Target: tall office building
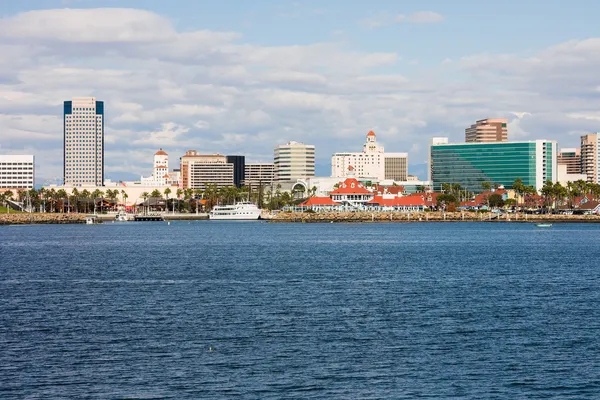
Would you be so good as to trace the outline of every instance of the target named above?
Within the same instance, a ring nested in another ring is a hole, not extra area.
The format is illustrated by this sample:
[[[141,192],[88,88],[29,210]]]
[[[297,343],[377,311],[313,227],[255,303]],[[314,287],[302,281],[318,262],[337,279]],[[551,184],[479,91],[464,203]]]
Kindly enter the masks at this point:
[[[249,163],[245,165],[245,177],[244,186],[255,186],[261,184],[271,184],[274,180],[274,163]]]
[[[590,134],[581,136],[581,173],[586,174],[587,176],[587,181],[593,183],[600,183],[600,167],[599,163],[600,155],[600,133]]]
[[[363,152],[351,152],[335,153],[332,155],[331,166],[332,168],[331,177],[346,177],[350,166],[352,170],[356,178],[362,179],[385,180],[406,181],[408,176],[408,153],[385,153],[383,146],[377,142],[375,133],[371,130],[366,136],[366,140],[363,146]]]
[[[581,154],[579,148],[563,148],[558,153],[558,165],[566,165],[566,174],[581,174]]]
[[[469,143],[449,144],[445,138],[434,138],[430,145],[430,178],[436,191],[440,190],[442,183],[453,184],[460,184],[462,188],[477,193],[484,191],[480,185],[484,182],[503,185],[506,189],[510,189],[515,179],[521,178],[524,184],[533,186],[539,191],[547,180],[557,182],[557,142],[542,140],[515,142],[477,143]]]
[[[474,124],[465,130],[465,141],[469,143],[476,142],[474,143],[491,142],[504,142],[508,141],[507,128],[508,119],[504,118],[489,118],[487,119],[479,120]]]
[[[315,176],[315,145],[307,145],[299,142],[291,141],[286,144],[277,146],[274,150],[274,173],[276,181],[295,181],[299,179],[304,179]]]
[[[64,101],[64,184],[68,186],[104,186],[104,146],[103,142],[104,132],[104,103],[92,97],[76,97],[69,101]]]
[[[180,161],[181,165],[181,173],[180,186],[184,189],[199,189],[204,190],[207,185],[214,185],[218,188],[234,185],[234,163],[227,163],[227,156],[216,154],[203,155],[194,150],[188,150],[185,155],[181,157]]]
[[[226,156],[227,163],[231,163],[233,165],[234,179],[234,184],[238,189],[242,186],[245,179],[245,156],[234,155],[232,156]]]
[[[0,189],[30,189],[34,188],[35,180],[35,164],[33,155],[0,155]]]

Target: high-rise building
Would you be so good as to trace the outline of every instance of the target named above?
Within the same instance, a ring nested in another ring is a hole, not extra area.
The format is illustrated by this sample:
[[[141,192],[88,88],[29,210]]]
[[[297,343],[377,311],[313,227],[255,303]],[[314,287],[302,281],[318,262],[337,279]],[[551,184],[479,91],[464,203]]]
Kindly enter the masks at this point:
[[[226,156],[227,163],[231,163],[233,165],[234,177],[234,185],[239,188],[242,186],[245,179],[245,156],[234,155],[234,156]]]
[[[435,190],[440,190],[442,184],[460,184],[462,188],[475,193],[484,191],[480,184],[484,182],[502,185],[507,189],[511,189],[515,179],[521,178],[525,185],[531,185],[539,191],[547,180],[557,183],[557,141],[537,140],[533,141],[482,143],[469,143],[449,144],[445,138],[435,138],[430,145],[430,178]]]
[[[332,170],[331,177],[346,177],[351,166],[353,173],[359,179],[385,180],[406,181],[408,174],[408,153],[385,153],[383,146],[377,142],[375,133],[371,131],[367,133],[362,152],[350,152],[334,153],[332,156],[331,166]]]
[[[581,174],[581,156],[579,148],[562,148],[558,153],[558,165],[566,165],[566,174]]]
[[[214,185],[218,188],[234,185],[234,165],[227,162],[227,157],[223,155],[217,154],[203,155],[194,150],[188,150],[185,155],[181,157],[180,161],[181,165],[181,173],[180,186],[185,189],[191,188],[204,190],[209,185]]]
[[[35,164],[33,155],[0,155],[0,189],[30,189],[34,188],[35,180]]]
[[[508,141],[507,128],[508,119],[504,118],[489,118],[487,119],[479,120],[474,124],[465,130],[465,141],[469,143],[473,142],[477,143],[488,142],[504,142]]]
[[[64,184],[70,186],[102,186],[104,182],[104,103],[92,97],[76,97],[69,101],[64,101]]]
[[[600,156],[600,133],[590,134],[581,136],[581,173],[586,174],[587,176],[587,181],[593,183],[600,183],[600,166],[599,162]]]
[[[274,180],[274,163],[249,163],[245,165],[245,179],[244,186],[255,186],[261,184],[271,184]]]
[[[274,150],[274,173],[276,181],[295,181],[299,179],[305,179],[315,175],[315,146],[292,141],[286,144],[277,146]]]

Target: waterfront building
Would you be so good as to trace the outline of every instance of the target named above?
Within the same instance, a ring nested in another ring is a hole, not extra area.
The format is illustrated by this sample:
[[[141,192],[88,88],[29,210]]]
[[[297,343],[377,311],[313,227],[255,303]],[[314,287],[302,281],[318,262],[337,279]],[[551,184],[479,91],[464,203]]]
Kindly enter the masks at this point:
[[[346,206],[350,206],[356,208],[360,208],[373,198],[374,194],[370,191],[360,182],[355,178],[351,176],[338,184],[338,187],[333,190],[330,194],[331,199],[335,202]],[[351,172],[353,167],[349,167]]]
[[[76,97],[71,100],[64,102],[64,155],[63,176],[65,185],[80,186],[102,186],[104,182],[104,102],[98,101],[93,97]]]
[[[227,162],[227,157],[219,154],[200,154],[195,150],[188,150],[185,155],[181,157],[180,161],[181,169],[181,182],[180,186],[185,189],[189,188],[204,190],[209,185],[214,185],[218,188],[234,185],[234,164]]]
[[[565,165],[567,174],[581,174],[581,153],[579,148],[562,148],[558,153],[557,160],[559,165]]]
[[[467,143],[449,144],[446,138],[433,138],[430,145],[430,180],[435,191],[441,190],[441,184],[460,184],[462,188],[477,193],[484,191],[480,184],[487,182],[498,184],[510,190],[515,179],[521,178],[524,184],[533,186],[539,191],[547,180],[557,183],[557,141],[540,140],[512,142]]]
[[[315,146],[293,141],[286,144],[277,146],[274,150],[274,176],[275,180],[284,182],[295,181],[298,179],[305,179],[315,175]]]
[[[508,141],[507,127],[508,119],[504,118],[489,118],[487,119],[479,120],[469,127],[465,129],[465,142],[470,143],[497,142],[504,142]]]
[[[33,155],[0,155],[0,188],[4,192],[5,189],[30,189],[34,188],[35,182],[35,163]]]
[[[245,156],[235,155],[230,155],[226,156],[227,163],[233,164],[233,175],[234,185],[239,188],[242,186],[245,180]]]
[[[383,180],[391,180],[406,181],[408,178],[408,153],[385,153],[384,148],[381,144],[377,143],[376,134],[372,131],[368,131],[362,152],[351,152],[333,153],[331,163],[331,177],[347,177],[348,167],[353,166],[353,173],[357,178],[376,181]]]
[[[269,185],[273,183],[274,179],[274,163],[249,163],[245,165],[245,177],[244,186],[256,186],[260,184]]]
[[[580,152],[581,156],[581,172],[587,176],[587,181],[593,183],[600,183],[600,165],[599,161],[600,157],[600,133],[594,133],[581,136],[581,148]]]

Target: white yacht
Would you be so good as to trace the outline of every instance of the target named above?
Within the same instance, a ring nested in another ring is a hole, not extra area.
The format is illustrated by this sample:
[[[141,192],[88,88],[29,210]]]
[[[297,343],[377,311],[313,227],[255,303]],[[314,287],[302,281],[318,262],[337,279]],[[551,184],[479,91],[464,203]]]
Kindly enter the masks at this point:
[[[117,221],[128,221],[128,217],[125,211],[123,210],[121,210],[116,214],[115,219]]]
[[[256,205],[250,202],[239,202],[234,205],[215,206],[209,214],[209,219],[216,220],[256,220],[260,217],[261,211]]]

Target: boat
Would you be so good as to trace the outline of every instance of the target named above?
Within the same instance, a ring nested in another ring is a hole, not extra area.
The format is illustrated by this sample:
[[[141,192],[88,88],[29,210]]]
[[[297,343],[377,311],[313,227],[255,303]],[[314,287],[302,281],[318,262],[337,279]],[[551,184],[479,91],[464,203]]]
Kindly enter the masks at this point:
[[[86,224],[95,224],[99,223],[99,222],[96,216],[86,216],[85,221]]]
[[[547,228],[552,227],[552,224],[550,223],[537,223],[536,226],[542,228]]]
[[[118,221],[128,221],[128,217],[125,211],[124,210],[120,210],[115,217],[115,220]]]
[[[249,202],[239,202],[234,205],[214,206],[209,215],[209,219],[214,220],[258,220],[262,211],[253,203]]]

